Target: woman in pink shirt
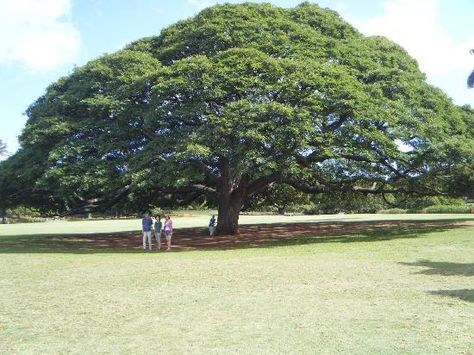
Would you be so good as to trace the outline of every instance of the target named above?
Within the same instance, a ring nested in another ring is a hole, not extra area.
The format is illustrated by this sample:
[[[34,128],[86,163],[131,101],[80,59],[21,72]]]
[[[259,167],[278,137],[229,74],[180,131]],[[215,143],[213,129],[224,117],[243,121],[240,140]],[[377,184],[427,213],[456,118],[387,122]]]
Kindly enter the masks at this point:
[[[173,230],[173,222],[170,216],[168,215],[166,218],[164,226],[164,230],[167,242],[168,247],[167,250],[169,251],[171,248],[171,241]]]

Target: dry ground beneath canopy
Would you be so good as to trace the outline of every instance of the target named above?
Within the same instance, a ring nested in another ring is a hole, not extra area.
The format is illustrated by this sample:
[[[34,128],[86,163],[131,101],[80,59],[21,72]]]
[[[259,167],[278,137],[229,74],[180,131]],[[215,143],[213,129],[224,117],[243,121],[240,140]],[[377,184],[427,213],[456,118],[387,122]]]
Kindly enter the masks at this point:
[[[240,227],[238,235],[209,236],[206,228],[190,228],[176,229],[173,238],[173,251],[180,251],[202,249],[220,249],[241,248],[274,245],[339,242],[374,241],[403,238],[415,238],[421,234],[433,231],[442,231],[459,227],[472,226],[472,222],[454,221],[382,221],[378,222],[306,223],[270,224],[244,225]],[[125,232],[90,234],[72,234],[40,237],[37,242],[43,243],[54,242],[57,247],[75,248],[79,251],[122,250],[140,250],[142,246],[142,233],[138,232]],[[153,248],[156,248],[156,243],[153,238]],[[166,239],[162,237],[162,245]]]

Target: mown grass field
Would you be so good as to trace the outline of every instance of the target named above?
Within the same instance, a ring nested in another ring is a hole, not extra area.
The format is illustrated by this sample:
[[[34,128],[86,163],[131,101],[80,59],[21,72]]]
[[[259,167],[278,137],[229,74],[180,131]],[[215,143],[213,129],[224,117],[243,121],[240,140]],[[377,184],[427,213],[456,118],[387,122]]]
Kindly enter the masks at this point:
[[[346,215],[309,217],[243,216],[242,223],[305,222],[309,223],[387,220],[401,218],[414,220],[427,218],[434,222],[425,228],[410,229],[384,226],[327,239],[323,237],[294,239],[253,247],[175,252],[133,252],[105,249],[76,253],[72,249],[45,248],[44,241],[71,234],[126,231],[139,229],[138,221],[55,222],[38,224],[0,226],[0,353],[75,353],[263,353],[432,354],[472,354],[474,349],[474,219],[471,215],[381,216]],[[177,227],[206,226],[207,216],[175,219]],[[40,249],[35,242],[40,235],[43,244]]]

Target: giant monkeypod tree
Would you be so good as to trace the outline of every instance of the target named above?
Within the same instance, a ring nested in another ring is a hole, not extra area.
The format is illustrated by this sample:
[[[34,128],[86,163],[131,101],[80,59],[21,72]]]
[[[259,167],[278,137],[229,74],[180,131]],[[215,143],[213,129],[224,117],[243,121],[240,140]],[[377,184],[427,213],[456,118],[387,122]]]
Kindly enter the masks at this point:
[[[163,30],[159,36],[138,40],[119,52],[94,60],[53,84],[28,110],[29,119],[21,138],[22,149],[0,167],[0,193],[5,201],[22,201],[64,212],[103,208],[126,203],[138,206],[156,205],[171,200],[185,203],[204,195],[218,206],[218,233],[237,233],[239,212],[246,203],[273,184],[284,183],[306,193],[348,192],[442,194],[456,172],[472,168],[472,109],[456,107],[444,93],[427,83],[416,62],[398,45],[382,37],[364,37],[334,12],[306,2],[289,10],[270,5],[245,3],[240,5],[218,5],[204,10],[195,17],[175,24]]]

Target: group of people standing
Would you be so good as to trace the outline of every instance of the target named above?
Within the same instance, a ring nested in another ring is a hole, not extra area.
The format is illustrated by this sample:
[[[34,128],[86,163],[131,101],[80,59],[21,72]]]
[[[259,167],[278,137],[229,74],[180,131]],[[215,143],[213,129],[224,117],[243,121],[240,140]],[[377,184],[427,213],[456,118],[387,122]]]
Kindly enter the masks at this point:
[[[162,223],[160,214],[155,217],[151,217],[149,213],[145,213],[144,217],[142,220],[143,244],[143,250],[148,250],[146,249],[152,250],[152,238],[154,237],[157,243],[158,249],[161,249],[161,238],[163,233],[165,237],[167,242],[167,250],[169,251],[171,248],[171,241],[173,233],[173,222],[170,215],[166,215],[165,218],[164,224]],[[216,218],[213,214],[208,225],[210,237],[214,235],[216,230]]]
[[[164,224],[162,223],[160,214],[153,218],[147,212],[142,220],[143,244],[143,249],[146,250],[147,248],[152,251],[152,238],[155,238],[159,249],[161,249],[161,237],[164,233],[167,243],[167,250],[169,251],[171,248],[171,242],[173,231],[173,222],[170,215],[165,216]]]

